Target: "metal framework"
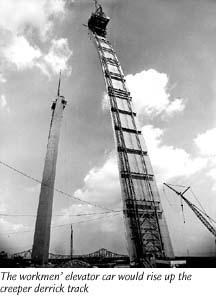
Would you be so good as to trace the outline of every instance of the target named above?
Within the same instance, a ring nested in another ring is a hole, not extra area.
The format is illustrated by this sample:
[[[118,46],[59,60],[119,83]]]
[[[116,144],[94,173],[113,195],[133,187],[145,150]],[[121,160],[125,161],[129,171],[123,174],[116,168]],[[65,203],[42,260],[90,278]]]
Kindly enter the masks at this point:
[[[84,257],[85,258],[90,257],[90,258],[94,257],[95,259],[95,257],[102,258],[122,258],[127,257],[126,255],[122,255],[120,254],[114,253],[104,248],[102,248],[98,250],[89,254],[84,255],[80,255],[80,257]]]
[[[110,108],[115,141],[118,155],[118,161],[123,203],[123,207],[127,236],[128,249],[130,258],[131,266],[142,267],[147,267],[151,266],[150,259],[155,257],[159,258],[167,256],[173,256],[172,248],[165,219],[162,211],[160,199],[145,143],[140,131],[137,127],[136,122],[136,114],[132,107],[132,99],[130,93],[127,88],[123,72],[115,52],[110,43],[106,38],[106,29],[109,19],[104,13],[101,6],[99,4],[87,23],[96,46],[99,56],[105,81],[107,92],[109,96]]]
[[[187,188],[183,193],[179,192],[169,185],[165,183],[163,184],[167,186],[167,187],[173,191],[182,198],[184,202],[188,205],[195,214],[197,217],[204,225],[213,235],[216,239],[216,230],[208,220],[212,219],[206,214],[206,213],[199,209],[196,205],[192,203],[183,195],[190,187]]]
[[[73,255],[73,259],[92,258],[117,258],[117,259],[121,258],[125,258],[128,256],[126,255],[125,255],[114,253],[104,248],[102,248],[94,252],[88,254],[78,255],[80,254]],[[21,257],[25,259],[31,259],[32,252],[32,248],[28,250],[24,251],[13,254],[13,258],[16,257]],[[69,255],[65,255],[59,254],[49,253],[49,259],[71,259],[71,254]]]

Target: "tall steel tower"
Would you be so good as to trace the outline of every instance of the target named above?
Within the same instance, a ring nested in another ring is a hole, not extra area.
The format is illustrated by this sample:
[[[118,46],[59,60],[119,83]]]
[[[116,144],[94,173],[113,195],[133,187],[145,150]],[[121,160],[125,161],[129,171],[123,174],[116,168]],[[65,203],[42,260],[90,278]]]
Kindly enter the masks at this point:
[[[60,76],[58,88],[57,97],[53,102],[51,107],[52,111],[52,115],[49,132],[47,149],[44,168],[38,207],[35,230],[33,246],[32,251],[32,261],[37,264],[42,265],[48,262],[49,247],[50,239],[50,234],[52,211],[53,199],[55,178],[56,170],[56,164],[58,152],[58,147],[60,135],[60,129],[63,116],[63,111],[67,103],[64,97],[60,95]]]
[[[88,20],[88,27],[95,43],[99,56],[105,81],[107,92],[109,96],[110,108],[115,140],[118,156],[118,163],[123,203],[123,207],[127,236],[128,249],[130,258],[131,266],[140,267],[150,267],[153,258],[170,257],[174,256],[168,230],[163,211],[161,206],[160,199],[153,172],[145,143],[140,130],[138,130],[136,123],[136,114],[132,107],[132,99],[130,93],[127,88],[124,75],[115,52],[110,43],[106,38],[106,29],[109,19],[103,11],[101,5],[95,0],[95,11]]]

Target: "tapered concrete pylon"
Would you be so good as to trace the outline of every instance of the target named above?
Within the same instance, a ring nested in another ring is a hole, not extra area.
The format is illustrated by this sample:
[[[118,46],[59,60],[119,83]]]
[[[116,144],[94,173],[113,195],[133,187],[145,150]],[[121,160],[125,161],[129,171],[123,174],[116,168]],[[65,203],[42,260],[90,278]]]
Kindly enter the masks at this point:
[[[63,111],[67,103],[64,97],[60,95],[60,82],[59,84],[57,96],[52,105],[52,116],[48,140],[47,151],[46,155],[42,181],[37,214],[35,230],[33,246],[32,251],[32,260],[35,264],[42,265],[48,262],[49,247],[50,239],[50,234],[52,211],[53,199],[55,178],[56,170],[56,164],[58,152],[58,147],[60,135],[60,131],[63,115]]]

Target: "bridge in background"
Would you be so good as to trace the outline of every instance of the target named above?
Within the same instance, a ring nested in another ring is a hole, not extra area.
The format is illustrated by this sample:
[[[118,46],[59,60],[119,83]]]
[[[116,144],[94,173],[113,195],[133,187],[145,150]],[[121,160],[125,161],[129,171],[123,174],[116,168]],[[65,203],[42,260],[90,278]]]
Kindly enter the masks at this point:
[[[98,250],[88,254],[77,255],[73,255],[71,259],[71,255],[65,255],[59,254],[49,253],[49,262],[53,264],[57,264],[60,265],[61,263],[65,263],[71,261],[76,261],[86,263],[91,267],[94,266],[105,267],[109,266],[111,267],[117,265],[115,264],[129,265],[129,257],[126,255],[115,253],[112,252],[104,248],[102,248]],[[31,263],[32,249],[28,250],[13,254],[11,257],[12,260],[23,260],[26,264],[30,265]]]

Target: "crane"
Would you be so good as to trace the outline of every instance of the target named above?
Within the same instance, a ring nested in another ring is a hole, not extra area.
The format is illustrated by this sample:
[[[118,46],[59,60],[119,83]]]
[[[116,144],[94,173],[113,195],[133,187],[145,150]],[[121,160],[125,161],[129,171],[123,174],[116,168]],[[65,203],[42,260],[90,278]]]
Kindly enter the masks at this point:
[[[189,201],[184,195],[190,188],[191,187],[187,187],[183,192],[179,192],[170,185],[165,183],[163,184],[173,191],[179,196],[183,199],[183,200],[192,210],[198,218],[210,232],[214,235],[214,236],[216,240],[216,230],[214,226],[209,222],[213,220],[205,213],[205,212],[200,209],[194,204]]]

